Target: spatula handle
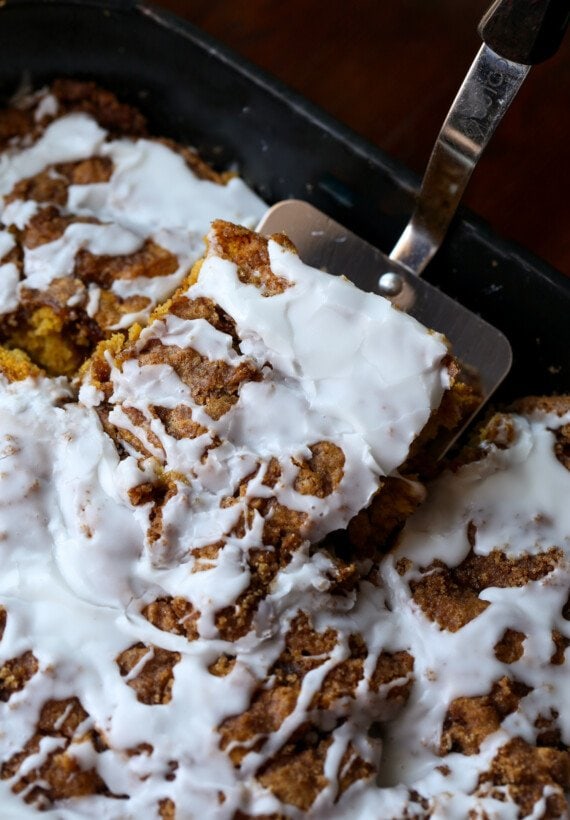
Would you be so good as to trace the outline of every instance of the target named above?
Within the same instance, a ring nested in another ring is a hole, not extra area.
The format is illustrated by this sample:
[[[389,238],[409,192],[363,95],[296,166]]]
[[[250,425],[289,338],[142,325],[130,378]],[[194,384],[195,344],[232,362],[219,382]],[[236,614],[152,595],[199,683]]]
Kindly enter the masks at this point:
[[[529,71],[531,65],[509,59],[505,56],[507,48],[526,60],[536,61],[550,55],[560,42],[567,20],[562,13],[562,7],[568,8],[569,0],[497,0],[481,22],[481,34],[504,52],[501,56],[486,43],[481,47],[455,99],[439,134],[427,167],[413,215],[389,257],[420,275],[441,244],[478,160]],[[390,296],[398,291],[399,283],[388,275],[380,284]],[[535,6],[539,11],[527,18],[524,13]]]
[[[567,27],[570,14],[570,0],[507,0],[496,0],[481,20],[478,29],[480,35],[485,44],[500,56],[509,60],[526,65],[533,65],[548,59],[557,51]]]
[[[529,67],[501,58],[487,46],[483,44],[455,99],[439,134],[426,169],[414,212],[402,235],[389,257],[420,275],[440,246],[477,162],[529,71]]]

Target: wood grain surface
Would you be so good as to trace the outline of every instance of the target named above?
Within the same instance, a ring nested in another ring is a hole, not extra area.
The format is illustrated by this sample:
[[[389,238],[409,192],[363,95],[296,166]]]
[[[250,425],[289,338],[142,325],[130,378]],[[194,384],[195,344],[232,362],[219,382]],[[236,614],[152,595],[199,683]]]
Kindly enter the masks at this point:
[[[480,43],[475,27],[489,4],[487,0],[309,0],[157,0],[156,4],[182,16],[283,81],[416,172],[422,172],[444,116]],[[518,242],[570,276],[570,33],[555,58],[534,68],[481,161],[467,190],[465,202],[503,236]]]

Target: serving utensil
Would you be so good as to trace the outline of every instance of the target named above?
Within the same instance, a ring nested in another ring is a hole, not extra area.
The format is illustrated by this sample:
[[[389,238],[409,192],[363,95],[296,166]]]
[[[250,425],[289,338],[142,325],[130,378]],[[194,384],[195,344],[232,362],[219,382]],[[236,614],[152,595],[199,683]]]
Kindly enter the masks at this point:
[[[454,353],[470,376],[476,375],[481,391],[481,400],[473,415],[487,402],[509,371],[512,361],[511,345],[503,333],[420,277],[426,266],[440,247],[478,160],[533,65],[552,56],[559,46],[568,23],[570,0],[496,0],[481,20],[478,29],[483,43],[454,101],[437,138],[410,221],[389,256],[360,238],[309,204],[298,200],[288,200],[275,204],[262,219],[257,229],[266,234],[285,232],[294,243],[306,263],[349,278],[362,289],[379,293],[426,325],[442,333],[449,339]]]

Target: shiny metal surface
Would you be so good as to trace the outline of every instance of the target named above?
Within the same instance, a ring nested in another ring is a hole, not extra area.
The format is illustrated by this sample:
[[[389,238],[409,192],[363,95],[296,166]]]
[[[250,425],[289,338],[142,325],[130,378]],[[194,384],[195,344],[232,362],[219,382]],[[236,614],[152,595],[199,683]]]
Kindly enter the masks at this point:
[[[462,378],[477,384],[481,391],[482,401],[460,428],[454,431],[441,445],[440,456],[444,455],[502,382],[512,366],[512,347],[503,333],[429,283],[391,260],[380,251],[311,205],[299,200],[288,200],[275,204],[265,215],[256,229],[267,235],[283,232],[292,240],[304,262],[337,275],[344,275],[362,289],[388,297],[393,305],[407,312],[423,324],[445,335],[463,368]],[[393,298],[386,294],[379,283],[382,277],[395,275],[401,279],[402,288]]]
[[[389,298],[393,305],[411,314],[423,324],[444,334],[451,343],[453,352],[462,364],[467,378],[476,378],[482,390],[484,404],[510,370],[512,359],[511,345],[500,331],[419,277],[442,243],[475,166],[494,132],[527,75],[530,67],[505,59],[484,44],[479,51],[455,99],[440,131],[425,173],[412,216],[389,258],[311,206],[292,200],[275,205],[262,221],[258,229],[267,234],[284,230],[296,245],[303,260],[307,263],[347,277],[360,287]]]
[[[398,273],[394,272],[388,272],[380,275],[378,282],[378,289],[380,294],[386,297],[395,297],[401,292],[404,286],[404,281]]]
[[[530,66],[514,63],[499,56],[484,44],[477,55],[454,101],[438,136],[424,176],[415,209],[408,224],[390,255],[391,259],[420,275],[440,246],[477,162],[529,71]]]
[[[510,344],[502,333],[462,305],[454,301],[433,285],[419,278],[404,268],[397,266],[381,252],[312,206],[302,201],[290,200],[274,205],[263,218],[258,228],[264,234],[285,232],[295,244],[302,260],[308,264],[338,275],[344,275],[365,291],[380,293],[379,279],[382,274],[396,272],[403,278],[402,292],[390,299],[395,306],[408,312],[423,324],[444,334],[451,342],[453,351],[469,373],[478,375],[485,401],[491,395],[510,369],[512,357]]]
[[[502,333],[473,313],[421,279],[420,275],[441,244],[477,161],[528,73],[530,67],[510,62],[483,45],[457,95],[439,134],[423,180],[415,209],[407,226],[389,258],[308,204],[292,200],[274,205],[258,228],[265,233],[285,231],[296,245],[303,260],[309,264],[346,276],[364,289],[378,293],[426,325],[444,334],[451,342],[453,351],[469,373],[477,374],[485,402],[509,371],[512,361],[511,346]]]

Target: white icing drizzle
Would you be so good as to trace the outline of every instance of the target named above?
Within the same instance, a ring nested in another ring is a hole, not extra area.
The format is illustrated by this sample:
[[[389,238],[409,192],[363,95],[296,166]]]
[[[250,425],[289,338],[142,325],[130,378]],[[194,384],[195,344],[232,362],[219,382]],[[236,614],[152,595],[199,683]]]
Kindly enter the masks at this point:
[[[491,444],[485,459],[462,467],[456,474],[448,473],[436,482],[425,505],[408,521],[395,553],[384,563],[382,572],[394,615],[414,657],[417,682],[407,707],[394,723],[387,738],[382,770],[384,783],[402,782],[411,785],[438,807],[437,817],[466,817],[470,809],[485,810],[486,800],[468,794],[476,788],[479,775],[487,770],[496,750],[511,738],[520,737],[534,745],[538,731],[534,723],[539,715],[548,718],[555,709],[563,743],[570,744],[570,692],[567,660],[561,665],[551,665],[553,629],[570,639],[570,623],[561,615],[570,590],[570,514],[567,501],[570,493],[570,474],[554,456],[554,432],[570,421],[570,414],[561,417],[536,412],[529,417],[512,416],[516,441],[505,451]],[[479,597],[491,605],[454,634],[428,619],[411,597],[409,581],[420,576],[419,567],[428,567],[435,558],[452,567],[459,565],[471,550],[466,531],[470,521],[477,527],[474,554],[486,555],[496,548],[513,558],[540,553],[555,547],[562,550],[563,560],[549,575],[520,587],[483,589]],[[443,720],[453,699],[488,694],[496,681],[506,674],[533,689],[520,701],[519,708],[505,719],[499,731],[485,740],[478,755],[449,754],[443,759],[437,755]],[[523,656],[515,662],[507,665],[497,659],[493,649],[508,628],[525,634]],[[402,577],[396,570],[396,564],[404,556],[414,563]],[[494,808],[498,817],[519,816],[503,804]],[[444,762],[451,770],[444,778],[436,768]],[[444,791],[454,795],[453,799],[442,796]],[[538,808],[533,816],[542,816]]]
[[[135,349],[140,352],[155,339],[163,345],[193,350],[211,361],[223,361],[234,367],[253,362],[263,378],[241,384],[238,401],[218,421],[211,418],[168,364],[140,365],[133,359],[112,370],[111,423],[136,434],[166,470],[185,473],[176,495],[165,507],[164,560],[179,560],[191,546],[203,546],[224,537],[252,497],[276,497],[280,504],[309,516],[304,535],[314,542],[347,522],[370,501],[381,477],[392,472],[405,460],[409,447],[439,403],[450,377],[442,362],[447,351],[443,340],[393,308],[387,300],[361,292],[346,279],[333,277],[304,265],[295,254],[269,241],[269,254],[272,271],[291,283],[282,293],[267,298],[255,285],[240,283],[235,264],[211,254],[202,265],[198,283],[187,291],[189,299],[206,298],[218,304],[235,320],[242,353],[234,351],[232,338],[202,319],[184,320],[172,315],[155,321],[141,333]],[[294,462],[311,457],[310,446],[323,441],[335,443],[344,453],[343,476],[338,490],[321,499],[294,490],[298,469]],[[177,441],[167,434],[161,422],[149,413],[149,405],[175,407],[181,404],[191,409],[193,420],[208,430],[197,439]],[[250,480],[244,497],[233,506],[222,510],[222,498],[232,494],[242,480],[273,457],[278,459],[282,475],[274,489],[264,486],[265,466]],[[139,425],[134,425],[121,407],[131,407],[143,414],[163,449],[161,454]],[[222,445],[204,451],[216,439]]]
[[[0,600],[9,614],[0,647],[2,662],[31,649],[41,667],[23,689],[1,705],[0,759],[7,760],[31,734],[44,701],[78,696],[89,717],[87,727],[94,726],[103,731],[110,748],[97,754],[88,742],[73,742],[67,751],[85,767],[95,766],[113,794],[131,794],[129,801],[91,797],[59,804],[45,815],[60,818],[85,817],[157,817],[158,801],[168,795],[177,803],[179,817],[231,817],[237,809],[278,803],[253,780],[254,763],[263,761],[305,719],[306,711],[326,672],[346,657],[346,640],[355,618],[374,653],[394,641],[389,621],[378,622],[384,611],[382,593],[364,584],[360,600],[331,598],[327,594],[330,560],[320,553],[310,556],[304,547],[280,575],[265,603],[255,631],[232,645],[213,637],[190,643],[184,638],[157,630],[140,615],[140,604],[172,586],[184,595],[199,587],[204,598],[217,592],[218,602],[229,601],[244,584],[244,571],[238,554],[234,582],[229,567],[213,580],[208,571],[191,576],[183,564],[162,572],[152,568],[142,553],[142,534],[129,510],[118,497],[116,487],[117,455],[91,409],[72,404],[58,406],[70,396],[63,380],[5,384],[0,395],[0,439],[3,443],[0,560]],[[325,664],[305,677],[300,700],[264,753],[249,756],[241,772],[236,771],[220,748],[216,729],[225,717],[245,710],[256,682],[262,680],[283,646],[283,629],[299,607],[314,615],[317,628],[336,627],[342,637]],[[181,653],[175,668],[171,703],[151,707],[138,701],[113,661],[118,654],[138,641]],[[2,808],[15,818],[33,815],[9,789],[19,776],[41,764],[60,741],[47,737],[15,778],[0,783]],[[223,679],[208,674],[207,666],[228,649],[238,659],[232,672]],[[342,730],[345,745],[351,738],[368,757],[379,754],[370,743],[362,745],[356,727]],[[143,742],[155,746],[152,755],[128,756],[127,751]],[[164,781],[171,760],[178,761],[175,781]],[[223,805],[217,800],[220,789],[227,796]]]
[[[39,102],[34,113],[34,118],[36,122],[40,122],[45,117],[55,117],[59,109],[59,104],[57,99],[54,95],[44,92],[40,92]]]
[[[71,162],[86,159],[99,153],[107,134],[90,116],[80,113],[72,113],[55,120],[49,124],[38,140],[31,147],[21,150],[17,145],[0,154],[0,194],[4,196],[10,193],[15,184],[22,180],[37,174],[52,164]]]
[[[12,263],[6,263],[2,264],[2,259],[12,250],[16,243],[14,238],[10,232],[0,230],[0,305],[5,306],[5,310],[14,310],[18,304],[18,291],[19,273],[17,267]]]
[[[25,249],[22,286],[44,290],[55,278],[71,275],[78,250],[85,249],[95,254],[113,256],[135,253],[149,238],[178,257],[176,270],[168,275],[113,281],[111,291],[120,297],[140,296],[149,298],[149,304],[143,309],[123,315],[110,329],[127,328],[135,321],[144,321],[152,308],[172,293],[204,250],[203,238],[213,218],[221,218],[254,227],[267,207],[238,177],[233,177],[225,185],[198,178],[178,153],[163,144],[145,139],[110,139],[108,134],[89,114],[71,113],[52,120],[32,146],[25,140],[17,141],[0,155],[0,223],[23,229],[37,212],[38,202],[17,200],[1,206],[2,198],[11,192],[15,184],[56,164],[101,157],[112,159],[114,172],[108,182],[69,186],[67,204],[59,210],[65,215],[95,218],[99,224],[70,224],[60,238],[32,249]],[[0,276],[10,281],[0,293],[0,314],[14,309],[13,271],[0,270]],[[38,119],[54,113],[50,95],[39,95],[35,114]],[[89,316],[96,315],[95,301],[85,303]]]
[[[15,199],[4,207],[1,214],[1,220],[8,226],[14,226],[21,230],[25,228],[27,224],[38,211],[38,203],[31,201],[26,201]]]
[[[133,253],[140,248],[141,240],[139,236],[115,224],[98,225],[86,224],[72,224],[66,230],[60,239],[40,245],[32,249],[25,249],[24,256],[25,286],[38,289],[46,288],[54,278],[72,275],[76,254],[81,249],[85,249],[95,254],[116,256]]]
[[[231,643],[220,639],[214,615],[234,602],[249,585],[248,551],[262,544],[263,517],[256,513],[242,536],[229,535],[249,499],[270,497],[308,514],[306,536],[314,539],[342,525],[369,500],[382,472],[371,451],[381,453],[384,464],[397,466],[407,453],[401,442],[413,440],[441,395],[447,380],[444,343],[375,297],[363,305],[351,284],[342,281],[341,291],[327,287],[327,277],[302,266],[290,252],[284,260],[272,244],[272,261],[292,282],[281,300],[290,336],[302,333],[309,316],[295,309],[302,292],[318,312],[329,305],[330,320],[319,324],[318,346],[331,348],[338,304],[342,303],[354,366],[344,365],[336,386],[339,407],[334,412],[326,390],[319,391],[317,367],[324,354],[282,334],[278,356],[273,353],[278,337],[262,352],[263,334],[269,326],[265,306],[271,303],[252,286],[246,288],[250,305],[237,320],[237,331],[253,340],[253,314],[258,311],[260,332],[255,340],[257,363],[265,365],[263,381],[243,384],[237,404],[216,422],[193,399],[189,389],[168,365],[139,365],[136,358],[113,370],[114,406],[108,421],[143,437],[155,460],[134,453],[121,462],[87,400],[94,398],[89,386],[83,391],[84,405],[58,406],[65,394],[54,395],[50,382],[13,384],[0,393],[6,417],[0,432],[12,437],[22,424],[34,437],[20,436],[8,460],[6,480],[12,491],[0,519],[7,534],[0,551],[12,568],[0,578],[0,598],[8,612],[8,625],[0,649],[5,660],[32,649],[41,668],[22,691],[11,696],[9,708],[24,704],[0,748],[4,760],[33,732],[34,721],[46,699],[78,696],[92,724],[103,731],[111,749],[96,754],[89,744],[72,744],[67,753],[96,768],[113,794],[129,794],[128,816],[155,816],[159,800],[167,794],[177,804],[179,815],[230,818],[238,808],[254,812],[279,802],[255,781],[254,774],[304,721],[327,673],[349,656],[348,639],[356,624],[368,647],[367,669],[353,701],[334,707],[339,717],[354,710],[354,720],[334,729],[327,769],[332,781],[317,804],[327,811],[336,796],[336,773],[350,742],[365,760],[378,761],[379,743],[363,738],[372,700],[382,704],[382,692],[372,697],[368,684],[381,652],[395,650],[399,644],[379,589],[363,581],[359,595],[333,596],[328,593],[335,567],[325,553],[310,553],[308,539],[277,575],[244,637]],[[338,641],[323,664],[304,677],[297,705],[260,751],[251,752],[237,771],[221,749],[217,729],[225,718],[246,710],[252,693],[282,651],[287,626],[301,607],[318,630],[337,629]],[[383,447],[375,429],[369,442],[364,431],[373,406],[383,406],[388,377],[368,364],[367,335],[386,325],[388,339],[394,322],[401,327],[403,383],[415,366],[423,409],[411,408],[408,385],[399,393],[399,378],[390,387],[390,406],[401,429],[386,434]],[[170,703],[151,707],[140,702],[119,672],[114,658],[137,642],[167,650],[178,654]],[[139,351],[153,338],[237,365],[254,360],[234,350],[231,338],[201,319],[189,321],[170,316],[145,328],[136,344]],[[322,499],[301,494],[293,488],[298,469],[291,459],[311,457],[308,446],[323,438],[341,445],[346,458],[339,490]],[[186,478],[164,510],[163,552],[144,542],[150,505],[132,509],[127,490],[154,477],[159,459],[166,469],[185,472]],[[140,613],[144,604],[164,595],[183,596],[200,614],[196,641],[155,629]],[[185,402],[196,420],[207,429],[195,439],[175,440],[149,412],[149,404],[175,407]],[[194,572],[188,548],[210,543],[224,538],[224,546],[208,571]],[[85,816],[123,817],[125,805],[90,797],[80,804]],[[39,501],[44,527],[19,544],[19,522],[27,520]],[[225,650],[237,659],[234,669],[224,679],[210,675],[207,667]],[[228,286],[227,273],[218,291],[233,314],[245,288]],[[252,473],[243,500],[224,509],[219,502]],[[125,411],[140,408],[160,444],[158,448]],[[278,458],[282,474],[275,488],[262,484],[270,457]],[[195,296],[219,297],[208,264]],[[39,449],[43,452],[37,497],[28,494]],[[148,759],[128,756],[127,749],[149,742],[155,749]],[[170,759],[178,761],[177,778],[166,786],[164,777]],[[192,815],[183,809],[188,795],[192,795]],[[40,749],[37,766],[53,746]],[[48,685],[43,682],[48,667],[54,670]],[[200,457],[217,436],[220,443]],[[361,390],[359,403],[353,401],[353,389]]]
[[[11,233],[7,231],[0,231],[0,260],[16,245],[15,240]]]
[[[292,284],[284,292],[266,299],[256,286],[241,283],[232,264],[214,255],[209,256],[204,263],[193,295],[210,297],[235,319],[242,342],[241,349],[261,367],[267,360],[273,369],[272,381],[299,388],[314,416],[332,423],[338,432],[353,431],[366,442],[381,474],[389,474],[404,461],[411,443],[425,424],[432,409],[438,406],[445,387],[449,386],[448,373],[440,364],[446,350],[441,336],[428,332],[410,317],[394,309],[388,301],[360,290],[344,277],[334,277],[306,265],[293,253],[271,240],[268,247],[271,271]],[[280,415],[277,411],[272,419],[273,426]],[[319,421],[315,418],[312,423],[318,429]]]
[[[310,269],[279,245],[269,243],[271,268],[291,286],[271,298],[240,282],[233,264],[210,255],[189,298],[211,298],[233,317],[242,342],[236,351],[230,338],[201,319],[186,320],[170,315],[154,322],[139,336],[138,352],[153,339],[232,366],[255,363],[264,379],[242,383],[237,403],[218,420],[212,419],[169,365],[112,364],[111,424],[138,437],[151,455],[146,459],[128,443],[122,461],[94,411],[105,397],[88,382],[82,386],[80,405],[64,379],[0,383],[0,603],[8,613],[0,646],[0,665],[31,650],[39,671],[0,707],[0,762],[6,762],[33,735],[41,708],[48,700],[78,697],[88,716],[66,751],[84,769],[95,768],[112,794],[64,800],[42,815],[55,820],[157,818],[159,801],[172,798],[178,820],[230,820],[237,810],[258,814],[280,812],[291,818],[420,818],[515,817],[520,814],[505,788],[506,803],[477,784],[502,746],[516,736],[534,744],[537,718],[555,713],[563,744],[570,744],[570,690],[566,663],[552,666],[553,630],[570,640],[570,623],[561,615],[570,587],[570,473],[554,458],[554,431],[570,422],[570,415],[513,416],[514,440],[506,450],[489,444],[486,457],[436,481],[423,508],[407,523],[395,551],[380,567],[383,588],[363,580],[353,593],[331,595],[332,559],[309,544],[346,522],[368,502],[381,477],[396,470],[447,386],[443,342],[377,298],[363,294],[347,282]],[[178,256],[179,268],[172,276],[114,282],[117,295],[147,295],[154,305],[173,290],[201,250],[199,238],[211,216],[255,222],[263,205],[237,179],[221,187],[195,179],[178,154],[147,140],[113,140],[85,114],[73,114],[52,122],[34,145],[15,145],[0,158],[0,193],[50,164],[100,155],[114,160],[111,182],[72,187],[64,210],[98,218],[104,225],[70,225],[62,239],[25,253],[27,286],[44,287],[56,276],[69,274],[79,248],[107,254],[133,252],[149,237]],[[558,548],[564,557],[546,577],[515,588],[487,588],[479,594],[490,606],[456,633],[443,630],[414,603],[409,586],[435,558],[454,568],[469,554],[468,523],[476,525],[475,554],[487,555],[497,547],[514,559]],[[328,728],[334,727],[323,770],[329,781],[307,813],[279,802],[253,775],[313,715],[311,704],[326,675],[349,656],[349,635],[361,635],[369,651],[354,696],[334,705]],[[296,706],[259,750],[252,749],[237,770],[221,748],[217,729],[227,717],[242,713],[283,649],[288,626],[301,608],[319,631],[337,630],[336,646],[303,680]],[[307,515],[306,540],[277,574],[246,635],[233,643],[220,638],[214,614],[235,602],[252,580],[247,554],[262,543],[263,518],[256,512],[241,536],[230,534],[251,498],[270,498]],[[475,755],[437,754],[444,718],[454,698],[484,695],[505,674],[531,688]],[[415,681],[407,706],[385,730],[382,743],[367,736],[370,722],[391,719],[385,687],[374,693],[369,684],[381,653],[404,650],[413,655]],[[344,475],[337,489],[322,500],[296,491],[297,460],[311,458],[310,444],[332,441],[345,453]],[[145,604],[167,595],[184,597],[200,614],[196,641],[157,629],[140,614]],[[155,479],[163,469],[184,475],[163,511],[163,536],[157,545],[146,540],[151,504],[132,508],[128,490]],[[139,701],[130,685],[145,664],[162,651],[177,653],[170,703],[148,705]],[[40,817],[11,787],[66,744],[62,737],[43,737],[15,777],[0,781],[1,815],[9,819]],[[381,785],[358,781],[335,803],[342,761],[349,747],[381,771]],[[187,407],[206,430],[193,439],[176,440],[148,407]],[[524,655],[509,666],[496,659],[494,646],[508,628],[524,632]],[[2,222],[22,228],[36,211],[36,203],[13,202],[3,209]],[[1,265],[0,311],[13,310],[17,270]],[[225,545],[206,571],[192,572],[198,561],[187,550],[219,541]],[[147,647],[134,668],[122,678],[115,658],[138,642]],[[225,678],[209,674],[208,667],[224,652],[236,659]],[[272,456],[278,460],[281,474],[274,488],[262,483]],[[547,786],[528,818],[541,818],[553,789]],[[80,735],[95,727],[108,746],[100,751]],[[249,476],[243,497],[227,508],[219,504]],[[56,113],[53,100],[39,97],[36,119]],[[87,288],[89,316],[97,311],[99,288]],[[0,230],[0,259],[11,250],[11,234]],[[142,412],[152,436],[128,414],[129,408]],[[403,556],[412,562],[402,576],[395,567]],[[129,751],[146,742],[152,753]],[[410,789],[420,794],[428,808],[413,800]]]
[[[0,264],[0,304],[2,304],[6,311],[11,311],[16,309],[19,303],[19,295],[18,291],[19,279],[19,272],[15,264],[10,263]]]
[[[95,216],[103,221],[110,221],[132,226],[137,231],[146,234],[162,231],[175,233],[174,241],[179,240],[178,232],[183,231],[183,236],[192,235],[195,241],[202,238],[212,220],[216,218],[226,219],[251,227],[259,220],[266,206],[238,177],[233,177],[223,186],[209,180],[197,178],[189,169],[183,157],[161,143],[140,139],[135,141],[122,139],[108,142],[100,149],[100,155],[112,159],[115,170],[109,182],[92,185],[71,186],[68,206],[80,215]]]
[[[426,799],[433,817],[462,819],[472,811],[498,818],[518,818],[518,807],[485,793],[477,783],[503,744],[515,736],[536,742],[536,718],[556,709],[563,742],[570,742],[570,704],[566,665],[551,666],[553,628],[570,639],[570,627],[561,615],[570,585],[568,560],[570,520],[563,502],[570,490],[570,474],[554,457],[552,432],[570,421],[570,415],[513,417],[515,440],[506,451],[488,445],[486,458],[444,475],[433,485],[425,506],[407,523],[396,550],[381,567],[385,590],[362,581],[355,595],[329,596],[330,558],[318,551],[311,555],[306,543],[278,575],[256,618],[254,630],[231,645],[217,637],[212,619],[201,619],[202,638],[194,641],[156,629],[140,615],[141,604],[169,591],[212,609],[235,598],[248,582],[242,559],[248,544],[227,544],[215,570],[191,574],[184,562],[161,570],[151,565],[142,534],[121,491],[141,479],[133,457],[120,462],[91,408],[75,404],[63,378],[0,385],[0,601],[9,615],[0,647],[0,662],[32,650],[40,670],[1,707],[0,759],[7,760],[31,735],[44,701],[77,696],[89,716],[85,725],[103,730],[109,749],[97,753],[89,742],[74,741],[67,750],[84,768],[95,767],[113,794],[130,794],[128,801],[96,796],[60,802],[44,816],[65,819],[157,817],[158,801],[168,796],[177,804],[177,817],[231,818],[238,808],[256,814],[280,810],[292,818],[425,817],[426,809],[409,798],[412,788]],[[547,577],[518,588],[486,589],[480,594],[491,606],[455,634],[439,628],[413,602],[408,584],[435,557],[455,567],[471,548],[461,536],[474,515],[480,516],[483,555],[492,542],[492,525],[497,525],[497,543],[512,557],[557,545],[564,553],[564,561]],[[334,730],[324,767],[330,781],[307,814],[283,804],[254,781],[253,773],[307,717],[309,705],[328,671],[348,656],[347,637],[356,630],[370,649],[354,698],[334,711],[349,718]],[[244,711],[257,681],[262,680],[282,648],[287,625],[299,607],[310,615],[316,630],[335,629],[340,637],[323,664],[305,676],[296,706],[260,752],[250,752],[239,771],[231,766],[214,730],[226,717]],[[385,719],[382,691],[373,697],[367,685],[380,653],[406,648],[413,654],[415,683],[408,704],[386,731],[380,767],[382,787],[359,781],[335,804],[339,764],[350,742],[364,759],[378,763],[381,747],[365,735],[371,719]],[[437,754],[443,719],[453,698],[484,694],[505,673],[533,689],[475,755]],[[151,706],[140,703],[115,664],[116,655],[141,641],[148,649],[128,678],[132,679],[158,647],[179,653],[170,704]],[[497,660],[492,649],[507,627],[525,633],[524,655],[509,667]],[[0,781],[0,799],[4,816],[19,819],[38,815],[9,790],[15,779]],[[21,767],[18,777],[40,765],[62,740],[47,737]],[[220,679],[206,669],[224,650],[238,658],[232,673]],[[153,754],[129,756],[126,752],[140,743],[152,743]],[[529,817],[540,818],[552,789],[546,789]],[[394,568],[402,556],[413,562],[403,576]],[[172,759],[178,762],[175,780],[163,779]],[[524,511],[518,493],[522,476],[527,480]],[[180,323],[172,321],[171,329],[180,339]],[[219,789],[227,796],[223,805],[218,802]],[[528,544],[531,524],[536,544]],[[437,767],[444,764],[450,769],[446,776]],[[250,538],[259,544],[259,531]]]

